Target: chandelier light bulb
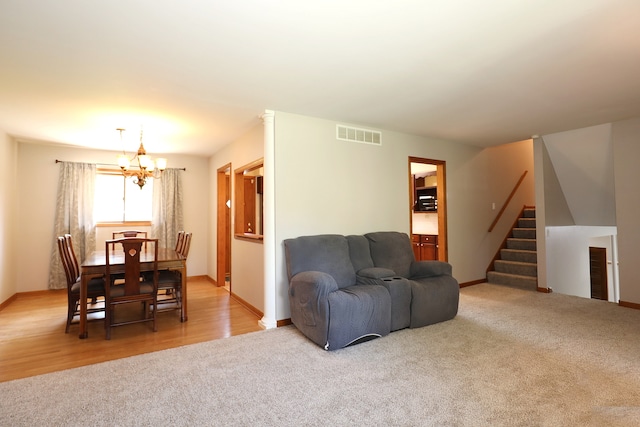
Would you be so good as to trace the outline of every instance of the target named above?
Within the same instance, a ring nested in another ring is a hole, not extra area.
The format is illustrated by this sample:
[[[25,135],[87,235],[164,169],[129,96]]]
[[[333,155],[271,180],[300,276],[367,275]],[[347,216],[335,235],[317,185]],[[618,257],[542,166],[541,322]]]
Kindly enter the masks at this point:
[[[167,168],[167,159],[165,158],[158,158],[155,163],[158,170],[163,171]]]
[[[126,170],[128,170],[130,166],[130,162],[128,156],[125,154],[120,154],[122,155],[118,155],[117,160],[118,158],[118,165],[121,169]]]
[[[159,158],[154,162],[146,153],[143,143],[143,133],[141,129],[140,136],[140,145],[136,154],[130,159],[124,151],[123,145],[123,154],[117,156],[118,166],[122,169],[122,174],[126,177],[133,177],[136,184],[142,189],[146,182],[147,178],[160,178],[163,172],[167,167],[167,159],[163,158]],[[138,169],[130,169],[132,161],[137,163]],[[122,144],[122,136],[123,128],[118,128],[120,134],[121,146]]]

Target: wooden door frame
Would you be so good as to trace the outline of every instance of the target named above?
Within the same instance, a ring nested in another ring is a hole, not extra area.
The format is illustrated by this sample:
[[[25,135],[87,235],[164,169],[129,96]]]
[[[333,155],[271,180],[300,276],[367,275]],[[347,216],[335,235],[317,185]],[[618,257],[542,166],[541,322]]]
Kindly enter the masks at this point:
[[[217,271],[216,278],[217,286],[224,286],[226,277],[226,268],[227,260],[231,260],[231,251],[227,249],[227,237],[231,242],[231,225],[230,221],[231,215],[231,207],[226,204],[231,197],[231,162],[217,169],[217,237],[216,241],[217,259]]]
[[[428,164],[436,166],[437,191],[438,211],[437,209],[438,225],[438,259],[442,261],[448,262],[448,245],[447,222],[446,182],[446,162],[439,160],[409,156],[408,159],[409,199],[409,213],[410,229],[413,233],[413,189],[414,185],[411,170],[411,163],[417,163]]]

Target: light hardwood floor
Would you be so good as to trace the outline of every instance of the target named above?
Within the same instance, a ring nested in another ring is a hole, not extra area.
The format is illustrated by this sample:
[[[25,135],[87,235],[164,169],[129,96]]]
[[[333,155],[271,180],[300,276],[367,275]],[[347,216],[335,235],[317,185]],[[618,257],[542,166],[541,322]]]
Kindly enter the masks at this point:
[[[150,323],[130,325],[114,328],[110,342],[106,340],[102,321],[89,322],[89,339],[78,339],[78,324],[72,324],[69,333],[65,335],[67,290],[38,292],[32,294],[21,294],[0,312],[0,382],[127,357],[140,354],[257,331],[261,330],[258,317],[231,297],[225,287],[218,287],[202,277],[188,280],[188,322],[181,323],[176,310],[158,313],[156,334],[152,331]]]

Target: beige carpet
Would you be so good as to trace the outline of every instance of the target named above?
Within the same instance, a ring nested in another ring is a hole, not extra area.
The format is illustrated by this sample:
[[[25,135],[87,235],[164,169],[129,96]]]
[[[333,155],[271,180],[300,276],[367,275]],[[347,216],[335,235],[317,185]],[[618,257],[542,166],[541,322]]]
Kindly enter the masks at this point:
[[[145,425],[336,426],[351,425],[416,426],[640,426],[640,312],[609,303],[554,294],[544,294],[484,284],[462,289],[459,315],[452,321],[419,329],[394,332],[389,336],[335,352],[325,352],[300,335],[294,326],[259,332],[0,384],[0,426]]]

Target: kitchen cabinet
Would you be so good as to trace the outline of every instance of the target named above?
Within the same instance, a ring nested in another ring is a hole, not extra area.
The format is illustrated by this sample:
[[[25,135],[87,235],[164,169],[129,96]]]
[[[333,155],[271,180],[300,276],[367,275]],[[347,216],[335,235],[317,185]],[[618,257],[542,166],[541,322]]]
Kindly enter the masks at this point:
[[[438,260],[438,235],[412,234],[412,245],[414,253],[416,260]]]

